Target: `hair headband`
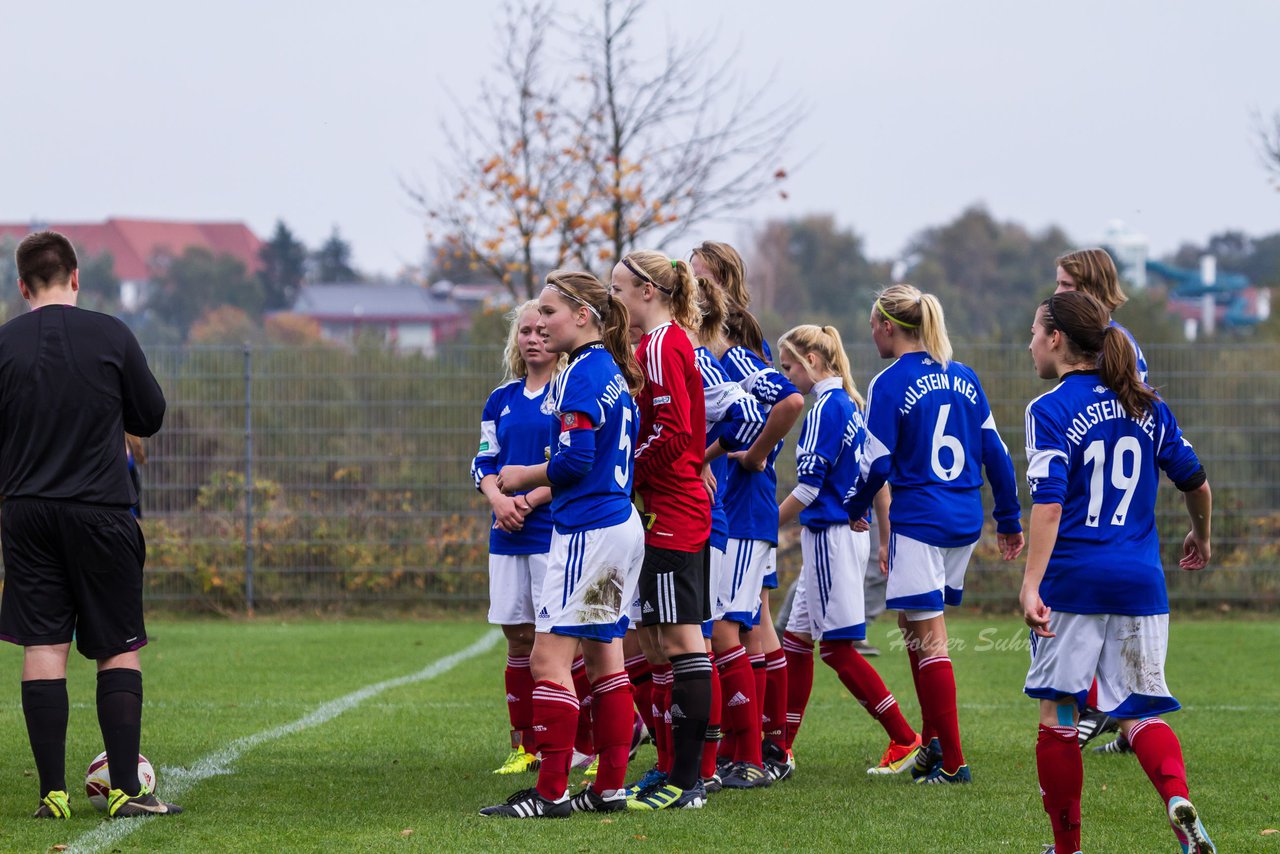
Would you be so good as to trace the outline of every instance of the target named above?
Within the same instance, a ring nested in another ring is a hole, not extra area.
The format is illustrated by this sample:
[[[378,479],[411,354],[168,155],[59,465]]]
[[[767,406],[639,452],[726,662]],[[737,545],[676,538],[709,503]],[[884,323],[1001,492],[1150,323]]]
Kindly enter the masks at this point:
[[[584,300],[566,291],[550,281],[544,285],[544,289],[552,289],[563,297],[579,304],[585,307],[596,317],[599,322],[603,324],[603,319],[599,311],[593,306]]]
[[[910,329],[918,328],[920,324],[914,324],[903,321],[889,314],[882,305],[878,297],[875,302],[875,306],[880,313],[887,319],[903,328]]]
[[[655,281],[652,277],[633,264],[628,256],[624,256],[621,263],[636,277],[645,282],[652,285],[659,290],[669,296],[673,294],[673,289],[664,286]],[[673,259],[672,264],[674,270],[676,263]]]

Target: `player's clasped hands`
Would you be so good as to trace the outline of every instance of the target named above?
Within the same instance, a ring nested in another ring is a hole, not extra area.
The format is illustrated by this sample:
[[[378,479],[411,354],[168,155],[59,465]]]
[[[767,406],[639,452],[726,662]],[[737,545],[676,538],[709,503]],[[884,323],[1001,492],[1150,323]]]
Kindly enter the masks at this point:
[[[1020,532],[1013,534],[997,534],[997,544],[1003,560],[1008,561],[1015,559],[1022,551],[1025,543],[1024,534]]]
[[[532,509],[527,500],[524,496],[509,497],[505,495],[496,496],[491,503],[495,519],[494,527],[509,533],[516,533],[523,529],[524,521]]]

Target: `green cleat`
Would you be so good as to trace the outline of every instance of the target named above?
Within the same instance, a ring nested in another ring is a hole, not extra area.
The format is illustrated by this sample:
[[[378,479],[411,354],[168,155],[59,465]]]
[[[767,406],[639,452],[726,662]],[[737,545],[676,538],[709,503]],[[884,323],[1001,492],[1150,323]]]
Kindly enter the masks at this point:
[[[128,795],[124,791],[112,788],[108,796],[108,815],[112,818],[127,818],[154,815],[176,815],[184,810],[179,806],[161,801],[150,792],[144,789],[135,795]]]
[[[71,813],[67,792],[60,790],[54,790],[45,795],[40,801],[40,805],[33,815],[34,818],[63,819],[70,819]]]

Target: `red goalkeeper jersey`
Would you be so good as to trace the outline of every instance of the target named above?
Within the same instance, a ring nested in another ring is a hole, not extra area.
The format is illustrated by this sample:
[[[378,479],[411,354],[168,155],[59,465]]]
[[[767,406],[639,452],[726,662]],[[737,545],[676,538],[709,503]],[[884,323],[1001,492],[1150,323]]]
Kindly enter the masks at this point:
[[[693,348],[684,330],[669,321],[648,332],[641,340],[636,353],[646,382],[636,401],[640,413],[639,442],[635,455],[635,488],[644,503],[646,544],[682,551],[699,551],[710,536],[710,501],[701,476],[705,447],[705,405],[701,377],[696,366]]]

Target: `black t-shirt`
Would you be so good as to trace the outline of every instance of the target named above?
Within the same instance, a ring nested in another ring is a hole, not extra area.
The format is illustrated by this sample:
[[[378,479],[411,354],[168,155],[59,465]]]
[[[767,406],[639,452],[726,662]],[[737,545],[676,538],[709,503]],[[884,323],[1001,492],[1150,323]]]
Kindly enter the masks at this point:
[[[129,507],[138,501],[128,470],[123,432],[149,437],[160,429],[166,405],[162,390],[150,370],[136,338],[123,322],[108,315],[63,305],[49,305],[19,316],[0,327],[0,496],[72,501],[90,504]]]

